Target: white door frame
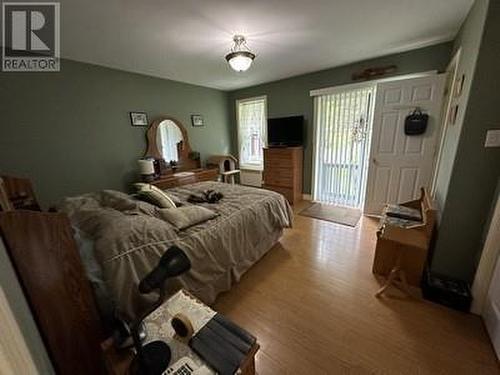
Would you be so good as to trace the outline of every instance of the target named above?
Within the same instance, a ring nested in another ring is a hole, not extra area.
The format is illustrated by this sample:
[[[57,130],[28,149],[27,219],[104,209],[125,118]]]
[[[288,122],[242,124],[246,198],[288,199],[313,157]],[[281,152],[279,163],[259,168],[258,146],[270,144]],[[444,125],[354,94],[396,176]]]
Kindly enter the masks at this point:
[[[471,312],[481,315],[483,311],[496,263],[500,253],[500,195],[496,202],[495,208],[481,256],[472,286],[473,304],[472,302]]]
[[[441,119],[442,122],[441,131],[439,142],[439,146],[434,164],[434,171],[432,180],[430,193],[434,199],[437,187],[437,179],[439,172],[439,165],[442,157],[446,133],[450,120],[451,111],[454,100],[454,95],[456,88],[458,69],[462,49],[460,47],[455,54],[446,69],[446,73],[452,75],[451,80],[451,85],[449,89],[449,93],[445,93],[446,103],[444,103]]]
[[[383,83],[409,79],[426,77],[438,75],[438,71],[437,70],[401,75],[369,81],[323,88],[311,90],[310,92],[310,96],[316,96],[337,93],[341,91],[369,86],[375,86],[371,112],[371,123],[372,134],[370,134],[371,140],[369,148],[369,157],[371,161],[373,157],[373,134],[374,130],[373,121],[373,116],[376,103],[377,87],[379,83]],[[313,141],[313,147],[312,153],[313,157],[312,176],[312,192],[315,188],[315,178],[316,168],[314,160],[317,156],[317,146],[315,141]],[[314,104],[313,111],[314,115],[313,122],[313,139],[316,140],[317,135],[316,118],[316,105]],[[441,150],[439,148],[439,152],[435,152],[434,156],[432,173],[433,175],[432,183],[434,183],[435,172],[437,164],[437,157]],[[367,177],[364,201],[362,207],[363,212],[366,204],[369,192],[368,179]],[[438,141],[441,144],[444,137],[444,132],[442,132]],[[441,111],[439,120],[439,124],[442,120],[442,116],[443,112]],[[368,163],[368,173],[371,167],[371,163]],[[453,58],[458,60],[457,55]],[[459,56],[460,49],[457,54]]]

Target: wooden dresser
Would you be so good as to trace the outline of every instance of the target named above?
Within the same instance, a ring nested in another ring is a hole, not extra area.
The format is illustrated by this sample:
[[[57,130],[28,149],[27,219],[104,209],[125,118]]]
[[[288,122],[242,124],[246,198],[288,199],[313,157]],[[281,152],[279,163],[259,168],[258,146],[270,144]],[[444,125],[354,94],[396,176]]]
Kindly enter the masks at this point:
[[[284,195],[291,204],[294,204],[302,199],[303,175],[303,147],[288,147],[284,148],[264,148],[264,170],[263,177],[264,183],[263,187],[267,189],[275,191]]]
[[[158,179],[149,183],[156,186],[161,189],[166,189],[198,182],[207,181],[214,181],[218,179],[219,173],[219,169],[208,169],[198,168],[200,169],[195,169],[184,172],[180,172],[173,174],[166,175],[162,176]]]

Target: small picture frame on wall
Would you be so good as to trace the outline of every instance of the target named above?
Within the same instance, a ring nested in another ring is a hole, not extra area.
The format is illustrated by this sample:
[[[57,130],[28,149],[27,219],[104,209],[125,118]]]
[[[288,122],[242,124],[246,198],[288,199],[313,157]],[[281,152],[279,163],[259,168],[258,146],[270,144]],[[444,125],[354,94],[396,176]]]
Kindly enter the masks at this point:
[[[143,127],[148,126],[148,121],[147,114],[144,112],[129,112],[130,116],[131,124],[132,126],[136,126]]]
[[[191,116],[192,124],[193,127],[203,127],[204,125],[204,121],[202,115],[197,114]]]

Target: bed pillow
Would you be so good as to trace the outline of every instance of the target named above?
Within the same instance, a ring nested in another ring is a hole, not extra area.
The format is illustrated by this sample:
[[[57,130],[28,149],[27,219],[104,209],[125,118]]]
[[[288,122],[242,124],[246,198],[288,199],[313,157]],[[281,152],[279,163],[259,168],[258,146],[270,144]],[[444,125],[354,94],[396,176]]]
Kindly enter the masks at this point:
[[[144,183],[136,183],[134,185],[138,191],[137,190],[137,195],[140,199],[157,206],[161,208],[175,208],[176,206],[173,200],[169,196],[169,195],[160,189],[153,185]]]
[[[208,220],[212,219],[218,215],[214,212],[204,207],[192,205],[194,206],[185,206],[176,208],[162,209],[159,210],[159,214],[162,219],[168,222],[178,229],[183,230],[188,228],[194,225],[199,224]]]

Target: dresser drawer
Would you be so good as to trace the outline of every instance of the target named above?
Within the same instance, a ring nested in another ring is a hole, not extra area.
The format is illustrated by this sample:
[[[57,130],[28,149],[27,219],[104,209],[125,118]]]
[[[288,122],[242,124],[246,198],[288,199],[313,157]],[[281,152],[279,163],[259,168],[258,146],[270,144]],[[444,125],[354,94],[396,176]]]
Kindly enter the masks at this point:
[[[188,176],[180,178],[173,178],[155,181],[150,183],[163,190],[166,189],[173,188],[179,186],[190,184],[198,182],[198,181],[197,177],[193,175],[194,176]]]
[[[301,152],[301,148],[295,148],[291,147],[289,148],[265,148],[264,151],[264,156],[265,158],[282,159],[292,159],[296,154],[297,156],[297,152]]]
[[[293,167],[294,163],[293,164],[293,160],[289,159],[275,158],[276,159],[270,158],[264,160],[264,170],[268,170],[276,168],[285,168],[289,169]]]
[[[167,189],[194,183],[205,181],[213,181],[217,180],[219,174],[218,169],[197,169],[193,170],[187,170],[193,174],[188,175],[180,175],[170,174],[150,183],[161,189]]]
[[[275,185],[283,187],[292,187],[294,179],[293,178],[293,171],[289,169],[275,168],[270,169],[272,170],[264,170],[264,184],[271,185]]]
[[[219,175],[219,171],[216,169],[211,169],[198,173],[197,176],[197,180],[198,182],[207,181],[216,181]]]

